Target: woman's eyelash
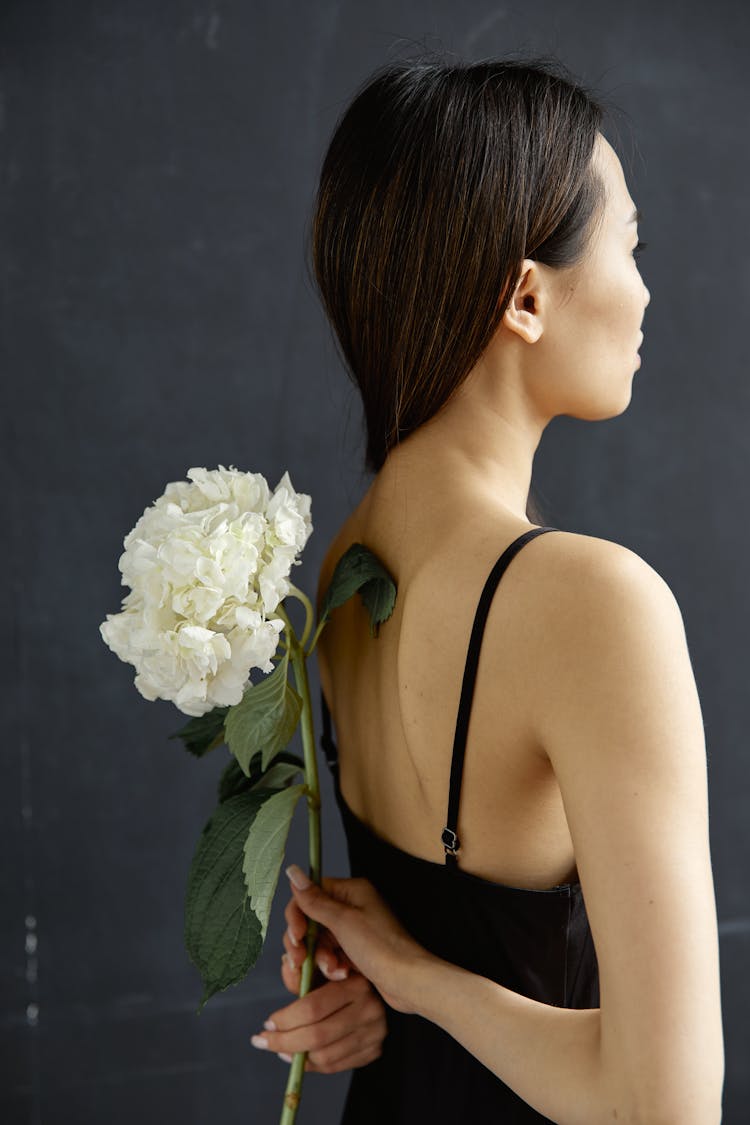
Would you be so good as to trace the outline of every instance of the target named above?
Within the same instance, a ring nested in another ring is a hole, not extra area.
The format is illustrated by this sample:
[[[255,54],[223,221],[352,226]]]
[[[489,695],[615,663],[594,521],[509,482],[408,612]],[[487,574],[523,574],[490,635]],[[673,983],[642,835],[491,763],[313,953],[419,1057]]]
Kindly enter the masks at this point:
[[[639,241],[633,251],[633,256],[637,255],[645,249],[648,243]]]

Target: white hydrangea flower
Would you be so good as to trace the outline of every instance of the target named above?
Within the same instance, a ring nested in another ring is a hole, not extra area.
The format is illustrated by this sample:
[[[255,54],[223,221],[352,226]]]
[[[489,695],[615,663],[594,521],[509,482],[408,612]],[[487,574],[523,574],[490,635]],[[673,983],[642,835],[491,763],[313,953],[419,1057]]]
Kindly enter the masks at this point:
[[[118,562],[123,584],[130,587],[119,614],[109,614],[99,628],[104,641],[123,660],[136,666],[135,686],[146,699],[170,699],[183,713],[197,717],[218,706],[238,704],[253,667],[271,673],[283,620],[271,616],[290,589],[289,576],[312,531],[310,495],[295,492],[286,471],[272,493],[263,475],[220,466],[216,469],[190,468],[187,481],[168,482],[164,494],[148,507],[123,542],[124,550]]]

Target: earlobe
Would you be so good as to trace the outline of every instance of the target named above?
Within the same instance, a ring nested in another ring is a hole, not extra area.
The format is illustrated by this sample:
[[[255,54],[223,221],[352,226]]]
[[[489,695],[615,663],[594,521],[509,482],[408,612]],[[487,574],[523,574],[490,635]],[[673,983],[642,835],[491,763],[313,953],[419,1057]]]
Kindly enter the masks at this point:
[[[526,342],[535,343],[543,333],[542,312],[542,300],[538,266],[531,259],[525,259],[521,265],[521,272],[508,305],[503,315],[503,322],[507,328],[515,333]]]

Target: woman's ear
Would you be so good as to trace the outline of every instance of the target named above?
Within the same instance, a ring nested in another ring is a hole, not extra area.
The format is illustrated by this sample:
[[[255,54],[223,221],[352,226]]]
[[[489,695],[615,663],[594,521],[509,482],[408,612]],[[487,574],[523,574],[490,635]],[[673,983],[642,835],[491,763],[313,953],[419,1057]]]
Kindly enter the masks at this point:
[[[528,343],[534,343],[540,338],[544,330],[543,317],[546,310],[546,298],[539,264],[531,259],[524,259],[521,264],[519,278],[507,307],[503,315],[502,322],[506,327]]]

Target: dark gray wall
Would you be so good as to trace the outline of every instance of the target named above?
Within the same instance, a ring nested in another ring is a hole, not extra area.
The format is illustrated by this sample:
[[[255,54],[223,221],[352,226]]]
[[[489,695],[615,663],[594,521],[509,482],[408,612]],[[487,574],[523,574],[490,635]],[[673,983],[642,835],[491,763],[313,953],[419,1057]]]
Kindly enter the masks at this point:
[[[133,671],[105,648],[97,627],[125,593],[116,570],[123,536],[150,502],[192,465],[234,464],[276,479],[288,467],[295,487],[312,495],[315,531],[295,580],[312,591],[326,542],[364,489],[358,405],[339,364],[303,262],[304,235],[318,168],[335,117],[367,72],[414,41],[475,58],[521,48],[553,52],[620,107],[620,153],[649,247],[640,263],[653,298],[646,314],[643,361],[626,414],[595,425],[561,417],[550,425],[537,458],[536,482],[549,523],[622,542],[648,560],[671,584],[683,611],[705,718],[727,1046],[725,1124],[745,1123],[750,1089],[748,1043],[750,908],[748,888],[747,487],[747,310],[750,299],[747,130],[750,17],[743,3],[492,3],[223,3],[129,0],[72,4],[5,0],[0,9],[3,311],[2,492],[7,536],[0,596],[7,622],[1,793],[2,1114],[4,1121],[52,1125],[171,1121],[201,1125],[216,1115],[229,1125],[277,1121],[287,1064],[256,1052],[248,1041],[269,1011],[290,1000],[278,973],[286,891],[278,898],[263,959],[246,983],[217,997],[196,1017],[200,981],[183,946],[183,889],[197,835],[213,806],[214,782],[227,755],[197,763],[166,737],[184,721],[170,703],[147,704],[132,686]],[[347,1076],[305,1076],[302,1121],[335,1123],[348,1081]],[[346,873],[343,839],[323,758],[324,863],[328,873]],[[304,863],[306,823],[298,812],[288,856]]]

